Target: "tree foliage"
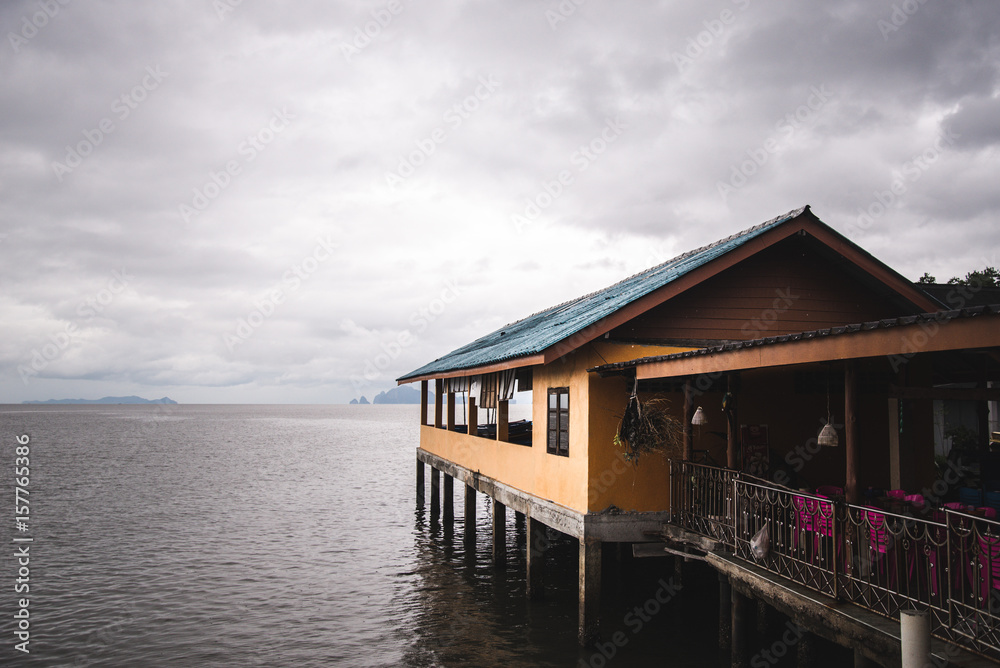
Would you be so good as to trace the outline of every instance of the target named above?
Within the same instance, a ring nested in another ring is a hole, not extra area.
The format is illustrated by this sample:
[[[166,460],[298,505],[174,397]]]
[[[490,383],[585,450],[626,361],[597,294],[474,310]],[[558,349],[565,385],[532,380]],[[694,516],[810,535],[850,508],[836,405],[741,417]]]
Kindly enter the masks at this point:
[[[988,266],[981,270],[976,270],[968,272],[964,278],[954,277],[948,280],[946,284],[953,285],[966,285],[981,288],[1000,287],[1000,270],[994,267]],[[936,284],[938,279],[926,272],[917,281],[918,284]]]

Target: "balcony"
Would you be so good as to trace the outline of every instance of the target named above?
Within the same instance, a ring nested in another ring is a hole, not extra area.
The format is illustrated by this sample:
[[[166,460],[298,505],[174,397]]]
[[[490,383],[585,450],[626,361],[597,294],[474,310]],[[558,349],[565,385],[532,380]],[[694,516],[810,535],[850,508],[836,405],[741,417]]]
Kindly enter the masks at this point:
[[[671,462],[671,524],[714,541],[722,552],[839,601],[850,602],[885,617],[898,620],[901,610],[927,610],[930,616],[932,634],[996,661],[1000,658],[1000,523],[952,503],[938,509],[927,505],[894,504],[891,508],[849,504],[837,497],[834,489],[830,495],[801,493],[736,471],[686,462]]]

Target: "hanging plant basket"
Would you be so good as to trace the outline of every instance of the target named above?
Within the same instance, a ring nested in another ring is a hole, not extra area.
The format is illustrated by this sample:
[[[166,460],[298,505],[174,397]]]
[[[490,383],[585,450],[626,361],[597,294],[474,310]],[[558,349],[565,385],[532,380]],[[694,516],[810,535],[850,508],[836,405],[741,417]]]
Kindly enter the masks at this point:
[[[622,449],[626,460],[636,464],[641,456],[656,453],[678,459],[683,449],[683,423],[670,413],[670,401],[661,397],[653,397],[641,403],[634,393],[630,398],[614,439],[614,444]]]

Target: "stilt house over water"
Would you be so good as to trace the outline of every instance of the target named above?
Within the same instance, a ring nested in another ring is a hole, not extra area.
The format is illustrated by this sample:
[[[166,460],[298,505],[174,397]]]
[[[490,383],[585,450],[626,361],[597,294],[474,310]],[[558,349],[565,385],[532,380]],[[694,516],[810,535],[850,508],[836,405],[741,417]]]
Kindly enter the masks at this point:
[[[817,218],[807,206],[688,253],[608,287],[509,324],[398,379],[399,384],[421,382],[420,443],[417,453],[418,503],[424,501],[424,465],[431,466],[431,512],[439,513],[439,475],[444,474],[445,521],[449,521],[454,478],[466,486],[466,526],[474,527],[475,493],[484,493],[494,501],[495,559],[502,560],[504,510],[509,506],[528,521],[528,596],[538,597],[543,587],[544,526],[578,538],[580,547],[580,640],[597,638],[602,544],[631,543],[636,554],[671,554],[706,561],[721,573],[725,611],[752,596],[794,616],[805,627],[881,662],[900,657],[899,610],[928,610],[931,630],[938,639],[983,655],[1000,657],[1000,604],[1000,546],[1000,528],[987,500],[1000,507],[1000,460],[989,451],[1000,390],[1000,305],[985,303],[978,285],[929,292],[901,275]],[[678,438],[665,437],[636,459],[619,434],[622,418],[638,410],[665,407]],[[516,390],[533,392],[532,420],[510,423],[507,404]],[[741,627],[719,634],[741,652]],[[467,404],[460,424],[455,410],[457,394]],[[751,544],[767,533],[766,550],[754,552]],[[432,380],[436,402],[427,402]],[[843,623],[830,623],[833,608]]]

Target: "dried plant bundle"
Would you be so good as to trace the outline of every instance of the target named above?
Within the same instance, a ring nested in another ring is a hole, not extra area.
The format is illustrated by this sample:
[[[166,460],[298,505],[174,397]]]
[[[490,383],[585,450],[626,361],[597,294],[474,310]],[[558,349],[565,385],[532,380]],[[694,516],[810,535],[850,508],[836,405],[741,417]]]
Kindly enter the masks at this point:
[[[633,395],[630,399],[614,440],[615,445],[623,448],[625,459],[636,464],[642,455],[656,453],[678,459],[683,447],[683,423],[670,413],[670,403],[666,398],[656,397],[640,402],[637,396]]]

